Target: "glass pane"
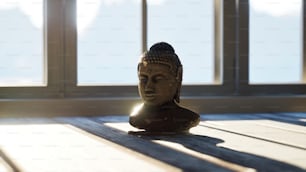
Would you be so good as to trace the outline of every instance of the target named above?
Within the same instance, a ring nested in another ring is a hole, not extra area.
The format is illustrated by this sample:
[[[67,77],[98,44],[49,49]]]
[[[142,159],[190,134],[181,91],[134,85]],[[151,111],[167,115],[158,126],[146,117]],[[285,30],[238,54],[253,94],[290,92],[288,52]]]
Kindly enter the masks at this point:
[[[148,48],[155,43],[163,41],[170,43],[173,46],[183,65],[183,84],[210,84],[214,83],[214,0],[173,0],[153,1],[148,1]]]
[[[249,82],[252,84],[263,84],[296,83],[302,83],[302,38],[302,0],[250,0],[250,38],[249,42],[250,48],[249,54],[250,58],[249,69]]]
[[[141,52],[141,7],[140,2],[132,0],[128,1],[115,1],[93,0],[77,0],[77,16],[78,38],[78,62],[77,66],[78,76],[78,85],[124,85],[137,84],[137,65]]]
[[[44,46],[43,39],[43,0],[0,0],[0,21],[1,25],[0,30],[0,86],[40,86],[45,85],[44,63],[43,46]]]

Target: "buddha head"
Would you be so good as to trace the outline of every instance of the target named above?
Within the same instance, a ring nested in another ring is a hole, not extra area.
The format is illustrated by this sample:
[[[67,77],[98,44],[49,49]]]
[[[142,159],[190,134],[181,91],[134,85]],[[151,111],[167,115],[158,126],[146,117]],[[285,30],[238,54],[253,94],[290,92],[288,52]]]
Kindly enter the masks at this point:
[[[175,52],[174,48],[169,44],[164,42],[160,42],[155,44],[147,51],[142,54],[141,59],[138,65],[138,71],[139,83],[138,87],[139,93],[145,105],[152,106],[160,106],[167,103],[174,102],[179,103],[180,99],[180,90],[182,82],[182,65],[178,57]]]

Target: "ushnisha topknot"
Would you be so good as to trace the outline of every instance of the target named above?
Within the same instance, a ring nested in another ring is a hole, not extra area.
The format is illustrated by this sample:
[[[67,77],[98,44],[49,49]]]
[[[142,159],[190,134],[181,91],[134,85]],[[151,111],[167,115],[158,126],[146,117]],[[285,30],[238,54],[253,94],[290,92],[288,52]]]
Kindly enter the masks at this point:
[[[151,45],[150,51],[161,51],[175,53],[175,51],[173,47],[169,44],[165,42],[160,42],[158,43],[157,43],[152,46]]]
[[[155,44],[150,48],[150,49],[142,54],[141,59],[139,64],[155,63],[159,64],[163,64],[169,66],[174,75],[177,75],[178,71],[181,67],[182,69],[182,65],[173,47],[169,44],[165,42],[160,42]]]

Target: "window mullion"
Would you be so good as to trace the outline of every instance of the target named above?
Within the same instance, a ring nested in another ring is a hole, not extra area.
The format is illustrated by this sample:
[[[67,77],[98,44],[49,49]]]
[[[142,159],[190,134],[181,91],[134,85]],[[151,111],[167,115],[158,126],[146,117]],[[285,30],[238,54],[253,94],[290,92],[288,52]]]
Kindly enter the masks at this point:
[[[63,43],[64,39],[63,32],[63,11],[62,4],[65,2],[61,0],[45,0],[47,9],[46,12],[46,40],[47,46],[46,44],[47,50],[46,49],[48,73],[47,71],[48,88],[56,88],[59,96],[63,94],[64,76],[63,56],[64,50]]]
[[[73,90],[76,89],[77,79],[77,29],[76,16],[77,18],[76,11],[76,0],[68,0],[70,1],[65,1],[64,6],[65,11],[64,16],[64,22],[63,20],[64,26],[64,65],[64,83],[65,91],[64,96],[69,95],[69,90]]]
[[[238,58],[238,38],[237,25],[239,17],[238,17],[237,13],[236,0],[223,0],[223,5],[222,9],[223,12],[222,17],[223,27],[221,31],[223,35],[222,39],[223,53],[222,52],[223,60],[223,83],[222,85],[228,94],[234,94],[235,86],[235,79],[238,77],[235,74],[237,68],[236,67],[236,61]]]
[[[237,29],[239,37],[239,44],[237,44],[239,50],[238,52],[238,56],[239,58],[237,62],[237,68],[238,72],[237,73],[236,78],[238,82],[236,86],[237,90],[236,88],[238,94],[242,91],[239,89],[245,87],[248,85],[249,81],[249,1],[247,0],[240,0],[238,5],[239,9],[238,8],[239,22],[238,27]]]
[[[142,52],[145,52],[147,49],[147,19],[148,21],[147,14],[147,0],[142,0],[142,4],[141,2],[142,6]]]
[[[302,52],[303,56],[303,64],[302,62],[303,67],[302,67],[303,69],[302,80],[305,85],[306,83],[306,4],[304,0],[302,2],[302,8],[303,16],[302,18],[303,22],[302,20],[303,30],[303,37],[302,41],[304,42],[301,43],[303,46]]]
[[[223,21],[223,7],[223,0],[215,0],[214,3],[214,19],[215,17],[214,24],[214,31],[215,29],[214,36],[214,83],[216,84],[220,84],[223,82],[222,80],[223,74],[222,76],[222,71],[223,71],[221,67],[222,65],[222,56],[223,48],[222,44],[223,32],[222,33],[223,27],[222,25]]]

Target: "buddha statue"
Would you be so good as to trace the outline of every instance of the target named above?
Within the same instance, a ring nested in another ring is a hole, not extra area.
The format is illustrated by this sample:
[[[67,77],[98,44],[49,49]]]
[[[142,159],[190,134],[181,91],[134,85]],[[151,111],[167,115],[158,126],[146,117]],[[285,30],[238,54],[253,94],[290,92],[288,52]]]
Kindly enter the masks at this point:
[[[129,119],[129,123],[133,126],[139,129],[143,129],[148,132],[173,132],[177,133],[182,132],[188,132],[191,127],[194,127],[199,124],[200,118],[198,114],[179,105],[180,99],[180,91],[182,83],[182,65],[173,47],[169,44],[164,42],[160,42],[153,45],[150,50],[142,54],[141,59],[138,65],[138,75],[139,79],[138,90],[143,102],[144,103],[131,113]]]

